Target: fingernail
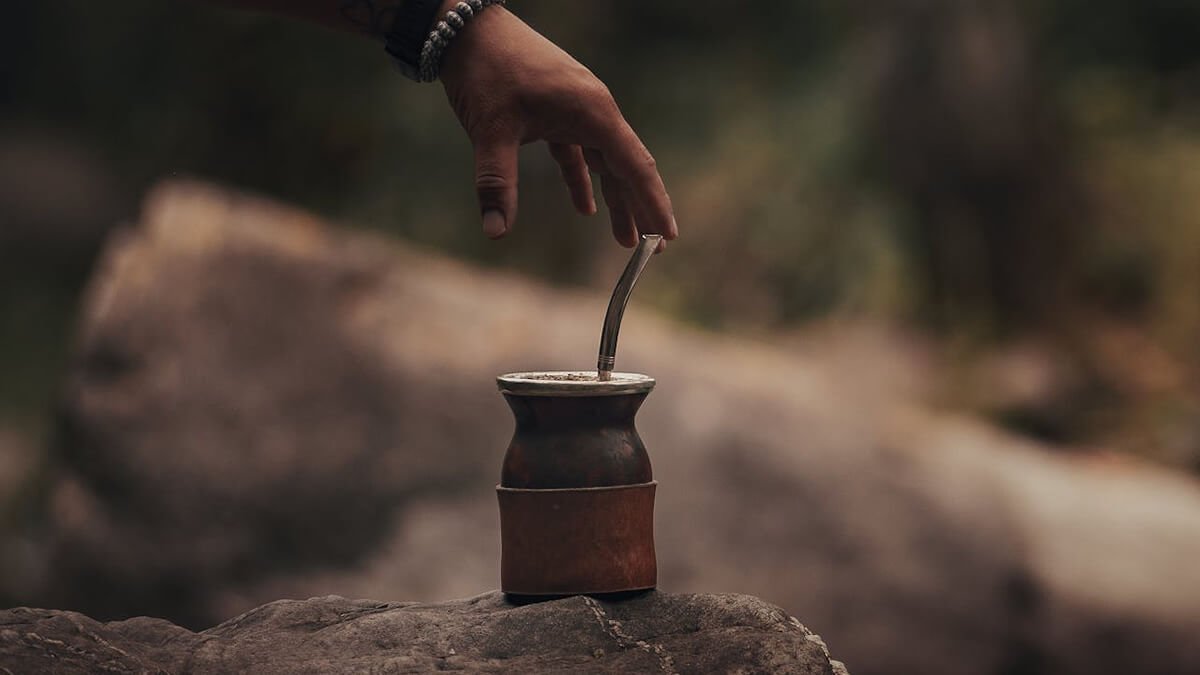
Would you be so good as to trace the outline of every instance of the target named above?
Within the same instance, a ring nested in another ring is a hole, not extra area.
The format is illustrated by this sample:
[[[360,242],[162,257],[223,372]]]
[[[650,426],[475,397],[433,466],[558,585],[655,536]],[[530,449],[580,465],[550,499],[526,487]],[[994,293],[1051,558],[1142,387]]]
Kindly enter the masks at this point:
[[[598,208],[594,197],[589,203],[588,215],[594,215],[598,212]]]
[[[488,210],[483,213],[483,229],[485,236],[494,239],[501,237],[506,233],[507,229],[506,220],[504,214],[498,210]]]
[[[671,235],[669,238],[673,239],[678,237],[678,227],[674,216],[672,213],[671,220]]]

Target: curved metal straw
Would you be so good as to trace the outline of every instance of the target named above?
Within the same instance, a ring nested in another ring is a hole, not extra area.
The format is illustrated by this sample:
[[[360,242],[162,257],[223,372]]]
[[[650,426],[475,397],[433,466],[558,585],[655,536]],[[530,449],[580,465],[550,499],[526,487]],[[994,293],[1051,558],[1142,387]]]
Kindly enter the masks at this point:
[[[609,381],[615,365],[615,356],[619,331],[624,311],[636,282],[662,239],[661,235],[642,235],[641,240],[614,289],[606,314],[601,335],[597,368],[599,381]]]

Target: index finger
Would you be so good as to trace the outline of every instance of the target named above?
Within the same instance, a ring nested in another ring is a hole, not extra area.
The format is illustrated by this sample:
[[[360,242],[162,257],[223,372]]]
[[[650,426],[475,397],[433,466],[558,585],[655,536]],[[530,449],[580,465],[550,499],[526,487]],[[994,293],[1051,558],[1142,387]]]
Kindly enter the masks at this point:
[[[629,125],[618,113],[618,119],[608,127],[599,139],[599,149],[611,171],[628,189],[630,194],[640,207],[639,229],[646,233],[662,234],[667,239],[675,239],[678,235],[678,228],[674,218],[672,205],[654,158]]]

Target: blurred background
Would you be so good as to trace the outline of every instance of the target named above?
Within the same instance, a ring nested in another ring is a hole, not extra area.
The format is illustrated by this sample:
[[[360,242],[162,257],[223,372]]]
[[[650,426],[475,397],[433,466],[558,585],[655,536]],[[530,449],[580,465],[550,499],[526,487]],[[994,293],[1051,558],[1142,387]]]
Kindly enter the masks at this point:
[[[1200,4],[1167,0],[792,2],[735,10],[727,3],[642,2],[568,3],[527,0],[514,11],[600,75],[660,163],[683,232],[638,288],[637,304],[662,335],[690,335],[681,348],[648,327],[633,362],[663,379],[659,355],[714,350],[816,368],[839,393],[814,392],[846,420],[826,424],[831,447],[856,447],[852,431],[882,398],[985,430],[977,445],[1015,447],[1069,466],[1119,466],[1125,481],[1153,475],[1178,497],[1164,513],[1196,533],[1200,430]],[[298,22],[180,2],[64,0],[8,6],[0,32],[0,536],[10,580],[0,602],[63,605],[103,615],[152,612],[201,626],[281,593],[414,593],[421,585],[376,577],[343,590],[299,580],[297,574],[351,566],[383,545],[375,532],[309,564],[287,562],[309,532],[282,510],[271,527],[300,533],[270,544],[280,555],[237,568],[235,593],[211,569],[110,598],[95,591],[137,568],[105,566],[106,548],[62,543],[63,476],[115,504],[132,492],[128,476],[96,459],[121,456],[122,416],[96,433],[79,409],[79,378],[129,366],[92,344],[85,289],[103,283],[101,251],[147,218],[142,199],[163,178],[194,177],[300,207],[361,235],[496,281],[500,286],[593,299],[610,287],[627,253],[612,243],[605,217],[574,216],[554,165],[541,145],[522,150],[521,220],[500,244],[482,238],[471,183],[471,151],[439,88],[403,81],[375,44]],[[1182,586],[1171,612],[1076,607],[1080,622],[1103,614],[1102,624],[1053,648],[1038,639],[1038,574],[1009,558],[985,586],[1005,596],[1002,610],[963,606],[962,616],[993,611],[994,658],[976,664],[965,647],[984,637],[948,637],[905,672],[1071,672],[1071,656],[1111,642],[1133,614],[1156,626],[1197,620],[1200,586]],[[906,645],[899,625],[857,630],[871,606],[838,612],[841,595],[813,608],[809,585],[784,592],[787,565],[750,583],[731,567],[715,582],[682,563],[663,572],[681,590],[754,592],[783,605],[824,636],[853,672],[888,672],[882,656]],[[485,362],[455,387],[481,386],[485,438],[502,448],[508,421],[489,379],[502,369],[588,366],[603,299],[583,341],[545,347],[568,362],[524,363]],[[895,619],[932,612],[954,588],[923,594],[910,580],[889,585],[906,598]],[[402,396],[386,401],[351,383],[343,397],[402,416],[420,407]],[[797,555],[786,522],[765,528],[762,556]],[[1147,542],[1147,562],[1195,553],[1169,534]],[[1196,664],[1155,642],[1161,672],[1185,672]],[[654,395],[687,406],[726,406],[665,385]],[[448,286],[487,309],[491,281]],[[1149,584],[1166,570],[1134,558],[1121,568]],[[801,411],[797,416],[796,448],[822,447]],[[487,487],[499,456],[480,447],[478,484]],[[646,435],[660,446],[682,443],[654,416]],[[406,517],[456,527],[434,505]],[[469,594],[476,578],[463,571],[462,582],[428,588]],[[885,447],[896,437],[889,426],[864,446]],[[162,281],[152,292],[188,295],[188,287]],[[843,536],[826,531],[804,546],[826,547]],[[404,372],[421,382],[438,376],[417,364]],[[828,568],[795,568],[820,586]],[[807,480],[833,482],[815,459]],[[679,383],[703,376],[680,366]],[[746,437],[728,447],[775,443]],[[1113,501],[1100,482],[1094,503]],[[278,566],[293,580],[272,586]],[[747,462],[748,448],[721,461]],[[802,489],[779,487],[783,503]],[[134,507],[105,518],[140,517]],[[239,320],[236,312],[203,326]]]

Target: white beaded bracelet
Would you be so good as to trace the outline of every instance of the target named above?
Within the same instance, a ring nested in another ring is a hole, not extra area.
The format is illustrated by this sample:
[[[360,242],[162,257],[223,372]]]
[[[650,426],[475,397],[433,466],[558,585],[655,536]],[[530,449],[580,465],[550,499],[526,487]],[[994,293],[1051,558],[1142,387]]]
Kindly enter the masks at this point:
[[[492,5],[504,5],[507,0],[465,0],[457,3],[453,9],[447,12],[446,16],[434,26],[421,50],[418,75],[421,82],[432,82],[438,79],[443,56],[452,39],[460,32],[468,21],[484,9]]]

